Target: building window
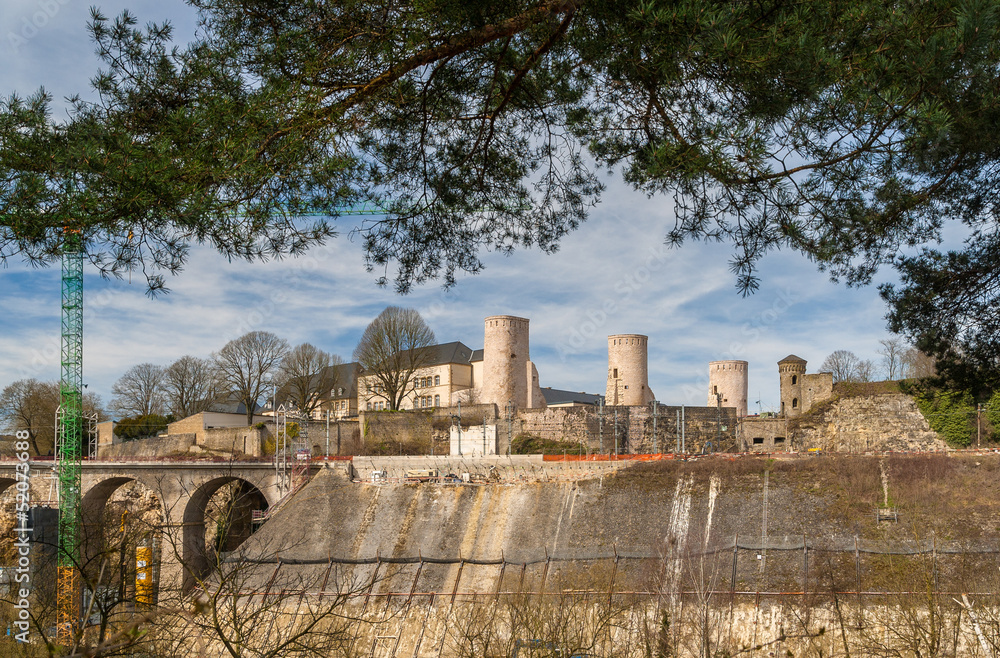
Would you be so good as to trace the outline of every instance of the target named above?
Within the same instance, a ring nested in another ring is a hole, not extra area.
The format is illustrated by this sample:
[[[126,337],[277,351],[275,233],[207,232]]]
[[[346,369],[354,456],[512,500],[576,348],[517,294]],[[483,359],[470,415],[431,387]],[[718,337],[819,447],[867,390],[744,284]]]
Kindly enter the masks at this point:
[[[792,403],[792,407],[793,409],[797,408],[798,404],[798,402],[797,398],[793,398]]]
[[[615,368],[613,370],[613,378],[616,379],[618,378],[618,370],[619,369]]]
[[[762,445],[764,442],[764,438],[762,437],[753,437],[752,441],[754,445]]]
[[[439,408],[440,404],[440,395],[435,395],[434,398],[434,406]]]
[[[434,385],[436,386],[440,385],[440,375],[435,375],[434,378]]]
[[[785,437],[781,436],[778,436],[774,437],[774,443],[777,444],[783,444],[785,441]]]
[[[367,410],[370,411],[372,410],[372,406],[371,402],[368,402],[367,405]]]
[[[718,395],[718,389],[717,385],[715,386],[713,386],[713,395]]]
[[[797,376],[795,375],[793,375],[791,380],[791,384],[794,385],[796,385],[797,381]]]

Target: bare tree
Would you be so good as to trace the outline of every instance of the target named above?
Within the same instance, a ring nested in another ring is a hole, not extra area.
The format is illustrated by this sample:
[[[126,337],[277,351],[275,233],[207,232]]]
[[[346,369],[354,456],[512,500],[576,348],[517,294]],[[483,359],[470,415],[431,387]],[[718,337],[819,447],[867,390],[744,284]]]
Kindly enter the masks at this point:
[[[878,352],[882,357],[882,363],[887,380],[894,381],[902,374],[903,368],[904,345],[902,340],[898,337],[879,340],[881,348]]]
[[[29,441],[36,454],[47,454],[54,444],[55,422],[55,411],[59,404],[59,387],[33,379],[18,380],[6,387],[0,395],[0,417],[5,421],[8,431],[25,430],[29,432]]]
[[[852,352],[847,350],[836,350],[827,357],[823,362],[820,369],[824,372],[832,372],[834,383],[845,381],[857,381],[857,368],[860,361],[856,355]]]
[[[53,449],[55,437],[55,416],[61,401],[59,384],[55,382],[41,382],[35,379],[23,379],[6,386],[0,394],[0,421],[8,431],[25,430],[29,432],[29,439],[35,455],[49,454]],[[84,393],[82,401],[84,413],[88,415],[96,414],[100,420],[105,416],[100,397],[91,393]]]
[[[129,369],[112,387],[113,398],[111,406],[114,411],[123,416],[146,416],[152,414],[162,415],[165,409],[165,370],[160,366],[149,363],[141,363]]]
[[[185,355],[173,363],[165,371],[165,386],[168,410],[179,420],[208,409],[218,396],[218,380],[216,368],[213,361]]]
[[[910,347],[903,354],[901,358],[903,374],[908,378],[913,378],[920,379],[928,377],[932,377],[937,374],[935,361],[934,357],[926,354],[914,347]]]
[[[288,342],[272,333],[261,331],[252,331],[226,344],[213,358],[221,379],[230,392],[234,393],[241,402],[245,404],[248,425],[252,424],[255,409],[258,401],[264,391],[265,381],[268,377],[276,375],[278,367],[288,350]]]
[[[320,406],[324,398],[329,396],[331,389],[337,385],[338,372],[337,367],[343,363],[343,359],[337,355],[328,353],[308,343],[302,343],[287,353],[281,363],[279,377],[282,390],[279,394],[293,404],[303,413],[310,415]]]
[[[414,387],[413,374],[427,363],[431,355],[427,348],[436,342],[434,334],[416,310],[390,306],[380,313],[368,326],[354,352],[354,357],[367,378],[368,393],[385,400],[391,410],[401,409],[402,402]]]
[[[875,380],[875,366],[872,360],[866,359],[864,360],[859,360],[856,366],[853,381],[862,382],[870,382]]]

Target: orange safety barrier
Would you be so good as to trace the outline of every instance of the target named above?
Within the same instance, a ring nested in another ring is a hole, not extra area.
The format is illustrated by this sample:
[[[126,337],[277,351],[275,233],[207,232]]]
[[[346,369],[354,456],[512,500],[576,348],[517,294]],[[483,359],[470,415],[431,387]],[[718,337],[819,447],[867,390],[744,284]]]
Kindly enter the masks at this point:
[[[684,455],[676,455],[672,453],[659,453],[657,454],[622,454],[618,455],[608,454],[572,455],[543,455],[543,461],[558,462],[584,462],[591,461],[595,462],[604,461],[655,461],[664,460],[681,459],[685,457]]]

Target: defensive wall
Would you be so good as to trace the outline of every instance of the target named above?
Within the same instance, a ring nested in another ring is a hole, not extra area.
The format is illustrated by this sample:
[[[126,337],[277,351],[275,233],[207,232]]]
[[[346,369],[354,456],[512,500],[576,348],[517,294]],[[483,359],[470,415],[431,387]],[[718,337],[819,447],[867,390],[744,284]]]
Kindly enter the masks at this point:
[[[273,583],[297,583],[312,595],[353,587],[353,614],[372,623],[359,629],[359,651],[379,653],[390,639],[397,655],[458,655],[450,648],[471,640],[462,629],[491,632],[485,618],[508,624],[514,639],[536,638],[517,618],[603,619],[617,630],[590,638],[595,655],[643,655],[650,639],[667,630],[679,648],[674,655],[698,655],[698,642],[707,639],[719,650],[761,645],[785,653],[854,651],[859,655],[887,655],[905,644],[910,621],[937,614],[957,655],[980,655],[976,625],[962,607],[961,592],[972,592],[983,619],[997,611],[1000,584],[995,567],[1000,537],[994,519],[1000,510],[999,455],[814,457],[788,461],[715,456],[688,462],[642,463],[593,476],[522,483],[356,483],[326,469],[246,542],[242,556],[273,567],[260,572]],[[897,518],[889,522],[875,513],[888,490]],[[673,631],[659,626],[666,611]],[[575,632],[588,625],[572,621]]]
[[[812,409],[791,418],[771,417],[748,417],[741,420],[741,436],[745,449],[760,452],[771,452],[821,450],[831,452],[930,451],[947,450],[948,446],[931,428],[911,396],[900,393],[884,393],[875,395],[836,397],[823,402]]]
[[[437,449],[446,448],[449,428],[460,420],[462,427],[497,424],[498,453],[507,454],[508,441],[525,434],[549,440],[582,444],[586,453],[637,453],[670,452],[678,449],[683,438],[687,452],[738,450],[736,409],[732,408],[651,405],[607,407],[588,406],[523,409],[508,417],[494,405],[480,404],[460,407],[441,408],[425,411],[379,412],[363,413],[359,419],[363,441],[367,447],[381,443],[404,442],[426,447],[422,453],[429,453],[432,438]]]

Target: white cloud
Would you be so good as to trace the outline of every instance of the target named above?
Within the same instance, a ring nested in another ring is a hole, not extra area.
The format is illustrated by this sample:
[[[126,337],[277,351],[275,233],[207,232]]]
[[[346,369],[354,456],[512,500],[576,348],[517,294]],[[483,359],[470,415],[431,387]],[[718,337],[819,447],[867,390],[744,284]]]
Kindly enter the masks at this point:
[[[483,317],[500,313],[531,318],[531,352],[544,386],[603,393],[605,382],[608,333],[649,334],[650,385],[664,403],[705,404],[703,387],[708,362],[731,353],[750,362],[751,404],[760,390],[765,404],[777,404],[777,360],[792,352],[809,360],[813,370],[833,349],[851,349],[864,358],[873,358],[878,339],[884,336],[884,310],[874,288],[852,289],[834,285],[802,257],[789,253],[773,254],[762,263],[763,286],[755,296],[740,298],[728,267],[730,247],[692,242],[679,249],[665,249],[662,239],[672,223],[671,204],[662,198],[649,199],[613,181],[590,220],[564,239],[558,253],[547,256],[535,251],[485,255],[486,270],[480,275],[460,277],[457,289],[446,293],[433,283],[402,298],[374,284],[374,276],[364,271],[360,246],[343,236],[301,258],[261,264],[231,263],[204,247],[194,247],[186,271],[169,281],[170,295],[148,299],[142,282],[105,282],[89,274],[86,281],[85,380],[108,401],[111,385],[129,366],[145,361],[167,364],[185,354],[205,356],[249,328],[272,331],[294,343],[309,341],[348,359],[366,324],[388,303],[420,309],[441,342],[460,340],[475,348],[482,347]],[[29,270],[18,264],[0,273],[0,386],[15,380],[27,365],[42,378],[58,378],[59,360],[51,348],[59,333],[59,270]],[[16,53],[5,51],[0,87],[24,93],[44,84],[58,97],[85,90],[98,65],[85,31],[89,7],[74,0],[65,0],[44,28]],[[193,12],[188,7],[118,1],[101,7],[111,17],[128,5],[143,23],[171,16],[179,22],[178,39],[185,40],[193,33]],[[0,23],[9,31],[37,10],[38,2],[20,0],[2,5]]]

